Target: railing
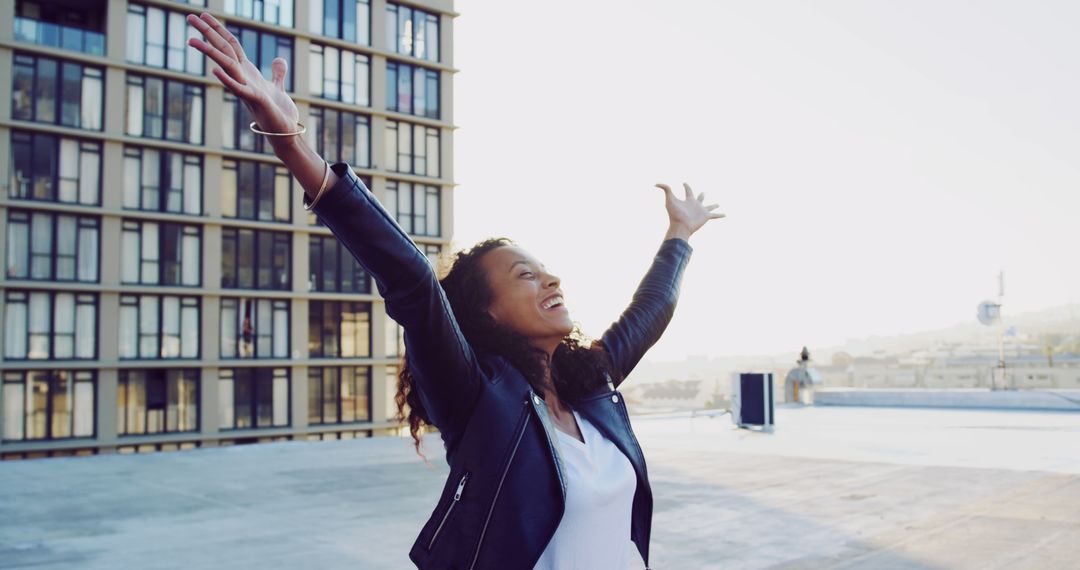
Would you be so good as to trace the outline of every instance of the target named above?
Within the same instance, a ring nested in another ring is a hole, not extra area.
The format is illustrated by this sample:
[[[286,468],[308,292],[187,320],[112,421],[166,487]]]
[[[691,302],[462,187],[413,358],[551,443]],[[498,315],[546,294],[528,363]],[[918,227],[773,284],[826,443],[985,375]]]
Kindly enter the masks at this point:
[[[81,52],[100,56],[104,55],[105,47],[105,37],[103,33],[21,17],[16,17],[14,30],[16,40]]]

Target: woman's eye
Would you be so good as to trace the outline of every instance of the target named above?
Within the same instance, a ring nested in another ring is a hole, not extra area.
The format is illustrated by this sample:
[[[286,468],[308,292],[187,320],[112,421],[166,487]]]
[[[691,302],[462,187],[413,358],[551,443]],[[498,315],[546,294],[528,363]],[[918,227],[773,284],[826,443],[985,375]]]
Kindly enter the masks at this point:
[[[534,274],[531,272],[525,271],[527,272],[523,272],[520,276],[524,277],[525,276],[530,276]]]

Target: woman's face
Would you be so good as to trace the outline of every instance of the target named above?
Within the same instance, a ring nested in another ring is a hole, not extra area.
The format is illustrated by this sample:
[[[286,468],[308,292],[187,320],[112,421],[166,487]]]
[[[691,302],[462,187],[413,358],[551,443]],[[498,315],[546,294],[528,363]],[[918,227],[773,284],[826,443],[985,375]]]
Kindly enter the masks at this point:
[[[488,311],[498,323],[509,328],[533,341],[545,341],[557,343],[572,331],[573,327],[568,310],[563,302],[560,278],[547,272],[544,265],[518,246],[502,246],[487,252],[479,262],[485,270],[493,295],[493,301]]]

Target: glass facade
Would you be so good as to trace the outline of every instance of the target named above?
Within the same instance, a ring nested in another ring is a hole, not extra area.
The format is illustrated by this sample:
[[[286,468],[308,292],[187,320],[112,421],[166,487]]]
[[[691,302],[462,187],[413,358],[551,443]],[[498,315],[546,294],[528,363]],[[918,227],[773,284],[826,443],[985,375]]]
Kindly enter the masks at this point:
[[[187,46],[187,39],[201,36],[195,28],[187,24],[185,12],[164,10],[158,7],[132,3],[128,5],[126,56],[128,62],[197,75],[203,75],[205,57],[195,49]]]
[[[220,358],[289,358],[290,302],[283,299],[226,297],[221,299],[220,337],[221,341]]]
[[[390,51],[409,56],[434,62],[440,61],[439,52],[439,16],[433,13],[403,5],[387,2],[386,7],[385,26],[387,43],[386,48]]]
[[[435,119],[439,119],[439,102],[440,96],[438,71],[396,62],[387,62],[386,85],[386,98],[388,110]]]
[[[36,200],[85,205],[96,205],[100,203],[102,147],[100,142],[25,131],[11,131],[11,178],[9,186],[9,198]]]
[[[369,56],[330,46],[312,43],[309,55],[309,91],[312,96],[363,106],[370,106],[370,60]]]
[[[387,182],[384,205],[387,211],[395,215],[398,222],[405,231],[411,234],[421,236],[438,236],[440,232],[440,189],[435,186],[402,182],[391,180]]]
[[[290,385],[288,368],[233,368],[219,370],[218,393],[219,407],[219,426],[221,430],[263,428],[288,426],[290,422]]]
[[[362,358],[371,356],[370,328],[371,320],[371,303],[348,301],[309,301],[309,355],[313,358]]]
[[[91,130],[101,130],[103,125],[104,103],[104,73],[102,68],[54,58],[17,52],[14,56],[12,98],[12,119],[38,122]]]
[[[121,295],[120,300],[119,325],[119,359],[175,359],[179,358],[194,359],[199,357],[200,317],[200,299],[193,296]]]
[[[385,133],[385,164],[388,171],[435,177],[440,176],[440,129],[433,127],[396,121],[387,121]]]
[[[278,232],[226,227],[222,229],[222,288],[290,290],[291,286],[290,272],[291,268],[291,235],[286,232]]]
[[[353,367],[311,367],[308,372],[308,402],[309,406],[308,423],[312,425],[335,424],[369,421],[371,417],[370,408],[371,380],[370,367],[362,366]]]
[[[125,219],[122,225],[122,250],[121,282],[132,284],[181,286],[197,287],[201,284],[201,227],[196,225]]]
[[[95,437],[96,375],[94,371],[84,370],[33,370],[29,371],[4,371],[2,384],[3,420],[3,441],[45,440]]]
[[[5,337],[4,356],[10,360],[97,359],[98,294],[52,291],[33,291],[8,289],[5,293],[5,313],[4,317]]]
[[[226,159],[223,163],[223,171],[221,181],[222,214],[224,217],[288,223],[291,219],[292,187],[292,178],[287,169],[279,164]]]
[[[105,17],[107,0],[82,0],[78,2],[64,2],[61,10],[53,1],[16,0],[15,5],[14,34],[16,41],[36,44],[98,56],[103,56],[105,52]]]
[[[309,118],[307,136],[309,144],[322,156],[330,162],[347,162],[352,166],[365,168],[370,167],[370,120],[368,116],[329,108],[324,108],[311,105],[309,112]]]
[[[308,0],[310,30],[315,33],[363,45],[370,45],[370,5],[368,0]]]
[[[347,249],[332,235],[313,235],[309,239],[309,259],[310,267],[308,287],[309,291],[317,291],[351,293],[370,293],[370,288],[368,276],[365,269]]]
[[[203,113],[204,87],[188,82],[129,73],[127,77],[127,108],[125,134],[135,136],[201,145],[203,141]]]
[[[225,0],[224,5],[225,13],[287,28],[293,27],[294,9],[294,0]]]
[[[7,221],[7,278],[14,279],[84,282],[93,283],[99,281],[100,235],[100,218],[96,216],[86,216],[37,211],[9,209]]]
[[[202,202],[203,164],[201,155],[144,147],[126,146],[124,152],[123,195],[123,208],[129,209],[198,215],[202,215]]]
[[[192,432],[198,430],[199,374],[198,369],[149,369],[145,370],[120,370],[117,391],[117,433],[121,435],[139,435],[165,433]]]

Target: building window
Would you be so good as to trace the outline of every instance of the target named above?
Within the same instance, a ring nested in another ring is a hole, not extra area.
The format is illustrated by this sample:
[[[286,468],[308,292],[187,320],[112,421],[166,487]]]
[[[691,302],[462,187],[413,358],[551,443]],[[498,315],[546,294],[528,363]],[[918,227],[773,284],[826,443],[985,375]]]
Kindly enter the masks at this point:
[[[370,167],[370,121],[368,116],[334,109],[311,106],[309,110],[309,121],[307,134],[308,142],[320,155],[332,162],[347,162],[354,166],[366,168]]]
[[[293,0],[225,0],[224,7],[225,13],[288,28],[293,27]]]
[[[385,205],[386,210],[394,215],[398,222],[405,231],[411,234],[421,236],[440,236],[440,191],[438,187],[427,185],[388,180],[387,185]]]
[[[369,0],[310,0],[308,4],[309,8],[309,22],[311,31],[326,36],[341,39],[363,45],[370,45],[370,7]]]
[[[221,358],[289,358],[289,312],[290,302],[284,299],[248,298],[230,298],[226,297],[221,299]]]
[[[308,290],[315,291],[354,293],[370,293],[370,287],[368,277],[364,268],[340,242],[335,236],[312,235],[309,240],[309,255],[310,269]]]
[[[293,40],[289,37],[279,35],[264,31],[233,25],[226,25],[227,29],[238,39],[247,57],[262,73],[267,80],[272,80],[272,61],[279,56],[287,62],[289,70],[293,70]],[[289,73],[286,77],[285,91],[293,91],[293,73]]]
[[[124,171],[123,208],[128,209],[201,215],[202,211],[202,160],[201,155],[139,147],[126,147],[124,153]]]
[[[224,227],[222,231],[223,248],[222,259],[222,288],[290,290],[291,286],[290,273],[291,234],[284,232],[278,232]]]
[[[370,318],[371,304],[367,302],[341,301],[309,301],[309,357],[314,358],[329,358],[334,357],[353,358],[370,356]]]
[[[308,369],[309,411],[308,425],[320,425],[370,421],[371,416],[370,403],[371,388],[370,375],[370,368],[365,366],[351,366],[349,367],[313,367]]]
[[[290,395],[289,368],[236,368],[219,370],[219,428],[224,429],[244,429],[288,426],[290,422],[289,405]]]
[[[100,219],[96,217],[71,215],[45,212],[8,209],[7,261],[7,278],[12,279],[25,279],[56,281],[99,282]]]
[[[201,282],[201,232],[199,226],[173,223],[163,223],[128,219],[122,222],[122,245],[123,257],[121,283],[153,285],[182,286],[199,286]]]
[[[313,43],[310,48],[309,67],[310,92],[312,96],[363,106],[370,106],[370,56]]]
[[[98,206],[100,202],[102,143],[38,133],[13,131],[11,135],[12,154],[11,159],[11,180],[8,194],[12,198],[48,201]]]
[[[58,2],[46,0],[37,1],[27,0],[17,0],[15,9],[14,34],[17,41],[32,43],[99,56],[103,56],[105,49],[105,30],[106,0],[89,0]]]
[[[388,110],[436,119],[440,117],[439,108],[439,71],[388,61],[386,65],[387,69],[387,95],[386,104]]]
[[[12,105],[12,118],[92,130],[101,130],[103,113],[103,68],[45,57],[16,53],[14,59]]]
[[[31,291],[7,290],[5,294],[5,357],[9,359],[30,360],[74,359],[94,359],[97,355],[97,311],[98,299],[96,294],[49,291]]]
[[[326,227],[318,216],[314,212],[309,210],[307,214],[308,221],[308,225],[313,226],[319,226]],[[372,177],[365,175],[356,175],[366,187],[370,189],[372,184]]]
[[[386,8],[386,28],[387,49],[394,52],[434,62],[439,62],[439,16],[435,14],[402,5],[387,3]]]
[[[94,371],[46,370],[28,371],[3,371],[3,392],[0,400],[3,404],[3,441],[13,441],[95,437],[95,397],[96,375]]]
[[[198,30],[188,24],[184,13],[165,10],[156,7],[137,4],[129,4],[127,13],[126,44],[128,62],[199,75],[203,74],[204,56],[197,50],[188,46],[186,41],[190,38],[200,37]]]
[[[291,175],[285,167],[278,164],[248,161],[241,161],[226,159],[223,164],[221,196],[222,200],[222,213],[223,217],[289,223],[291,216]]]
[[[200,300],[196,297],[145,295],[120,295],[119,355],[120,359],[170,359],[199,357],[200,317]]]
[[[394,121],[387,121],[385,135],[386,169],[392,171],[434,177],[440,176],[440,129],[426,126]]]
[[[204,88],[198,85],[175,80],[129,73],[127,79],[127,113],[125,133],[129,135],[196,144],[203,144],[203,114]]]
[[[199,375],[198,369],[151,369],[147,370],[120,370],[117,391],[117,433],[121,435],[141,435],[148,434],[190,432],[198,430]]]
[[[222,110],[223,114],[222,131],[224,148],[266,154],[273,154],[273,148],[265,136],[257,136],[249,128],[254,118],[247,106],[231,93],[225,91]]]

